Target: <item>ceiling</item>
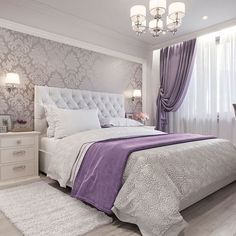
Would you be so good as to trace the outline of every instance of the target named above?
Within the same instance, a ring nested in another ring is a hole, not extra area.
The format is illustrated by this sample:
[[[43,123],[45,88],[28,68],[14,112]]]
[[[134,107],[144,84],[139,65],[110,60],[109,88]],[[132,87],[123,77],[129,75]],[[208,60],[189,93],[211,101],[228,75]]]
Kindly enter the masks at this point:
[[[149,0],[72,0],[68,1],[62,0],[32,0],[30,1],[39,3],[45,6],[45,9],[52,9],[77,18],[117,32],[124,35],[134,38],[138,38],[131,28],[131,23],[129,17],[129,10],[131,6],[138,4],[143,4],[148,8]],[[184,19],[183,24],[176,37],[184,36],[184,35],[207,28],[214,25],[234,19],[236,19],[236,0],[180,0],[186,3],[186,15]],[[160,38],[154,39],[148,32],[140,37],[138,39],[150,45],[154,45],[171,40],[175,37],[170,34],[160,36]],[[202,16],[206,15],[208,16],[208,20],[202,20]],[[167,0],[168,4],[177,0]]]

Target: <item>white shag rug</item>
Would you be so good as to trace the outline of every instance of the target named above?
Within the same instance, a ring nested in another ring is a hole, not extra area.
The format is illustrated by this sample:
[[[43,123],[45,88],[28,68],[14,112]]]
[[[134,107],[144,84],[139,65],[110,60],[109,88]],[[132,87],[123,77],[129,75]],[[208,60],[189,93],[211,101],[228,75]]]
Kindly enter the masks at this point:
[[[42,235],[55,236],[76,236],[84,234],[99,226],[112,222],[112,219],[103,213],[91,207],[86,205],[80,201],[73,198],[43,182],[38,182],[31,184],[25,185],[7,189],[0,190],[0,209],[19,230],[26,236],[38,236]]]

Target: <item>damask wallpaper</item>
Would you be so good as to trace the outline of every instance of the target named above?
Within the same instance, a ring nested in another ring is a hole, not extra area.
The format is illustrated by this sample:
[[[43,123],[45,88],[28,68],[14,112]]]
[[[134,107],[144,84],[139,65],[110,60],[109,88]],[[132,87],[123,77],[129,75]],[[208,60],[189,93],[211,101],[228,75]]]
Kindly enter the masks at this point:
[[[2,28],[0,28],[0,71],[2,83],[0,87],[0,114],[11,114],[14,121],[20,119],[27,120],[27,127],[33,128],[34,101],[34,85],[41,85],[57,87],[61,87],[82,89],[116,93],[132,94],[133,89],[142,89],[142,65],[83,49],[32,36]],[[17,72],[20,76],[21,84],[19,88],[10,93],[5,88],[3,83],[4,77],[7,72]],[[141,99],[137,99],[133,103],[130,97],[126,97],[126,112],[134,112],[142,110]]]

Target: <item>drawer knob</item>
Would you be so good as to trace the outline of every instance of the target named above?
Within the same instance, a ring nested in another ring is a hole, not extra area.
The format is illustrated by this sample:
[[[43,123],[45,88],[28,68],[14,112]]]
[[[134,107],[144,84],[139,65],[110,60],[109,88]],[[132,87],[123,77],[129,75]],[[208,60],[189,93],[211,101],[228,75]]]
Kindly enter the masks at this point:
[[[23,142],[21,140],[17,140],[16,144],[17,142],[17,145],[19,145]]]
[[[25,169],[27,167],[25,165],[21,165],[19,166],[13,167],[13,170],[16,171],[20,171]]]
[[[26,154],[26,151],[25,150],[22,150],[18,151],[14,151],[13,154],[14,156],[18,156],[21,155],[21,156]]]

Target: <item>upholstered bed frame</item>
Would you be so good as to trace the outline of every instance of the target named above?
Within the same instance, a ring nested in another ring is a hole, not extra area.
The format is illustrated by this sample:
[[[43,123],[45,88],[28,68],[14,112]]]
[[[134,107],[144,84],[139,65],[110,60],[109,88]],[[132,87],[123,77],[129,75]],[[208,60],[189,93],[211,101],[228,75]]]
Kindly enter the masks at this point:
[[[84,90],[71,89],[41,86],[35,86],[35,98],[34,109],[35,113],[34,122],[34,130],[41,132],[42,136],[46,133],[47,125],[44,109],[43,105],[48,104],[54,105],[57,107],[67,109],[91,109],[98,108],[98,115],[100,120],[105,118],[116,117],[125,117],[124,96],[120,94],[116,94],[90,91]]]

